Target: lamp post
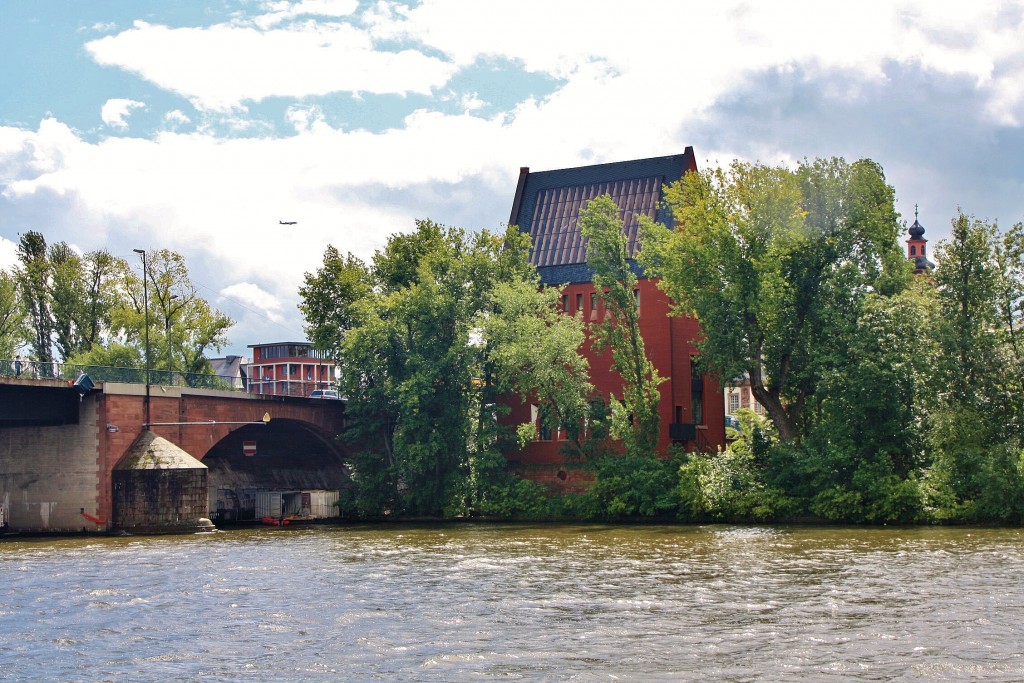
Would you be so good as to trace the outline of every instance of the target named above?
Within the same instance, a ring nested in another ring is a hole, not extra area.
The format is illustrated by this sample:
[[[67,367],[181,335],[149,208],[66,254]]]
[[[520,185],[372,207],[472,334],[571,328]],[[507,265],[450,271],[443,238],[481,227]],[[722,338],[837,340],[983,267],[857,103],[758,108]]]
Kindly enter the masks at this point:
[[[173,360],[172,351],[171,328],[170,323],[173,312],[171,309],[171,302],[179,298],[177,294],[172,294],[168,297],[168,301],[165,310],[165,332],[167,340],[168,354],[168,383],[174,385],[173,376]]]
[[[148,284],[148,267],[146,251],[141,249],[133,249],[134,252],[141,255],[143,264],[144,301],[145,319],[145,354],[146,366],[145,389],[146,393],[145,398],[145,415],[146,427],[149,428],[150,418],[150,373],[151,369],[150,358],[149,325]]]

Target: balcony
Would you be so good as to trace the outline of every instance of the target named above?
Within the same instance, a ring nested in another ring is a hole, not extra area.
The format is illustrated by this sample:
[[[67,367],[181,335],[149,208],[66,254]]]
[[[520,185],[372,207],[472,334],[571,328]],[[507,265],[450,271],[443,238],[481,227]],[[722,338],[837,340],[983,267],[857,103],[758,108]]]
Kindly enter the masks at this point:
[[[696,440],[696,424],[690,423],[670,423],[669,430],[670,439],[675,442],[692,441]]]

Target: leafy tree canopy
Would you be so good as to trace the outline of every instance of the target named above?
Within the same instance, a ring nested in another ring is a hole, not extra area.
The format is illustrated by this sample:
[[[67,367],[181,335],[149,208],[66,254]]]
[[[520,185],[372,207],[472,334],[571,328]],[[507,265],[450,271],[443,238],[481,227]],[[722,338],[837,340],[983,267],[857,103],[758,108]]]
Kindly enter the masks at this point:
[[[659,434],[659,385],[663,380],[647,356],[639,326],[638,279],[633,270],[619,209],[608,194],[589,201],[580,214],[579,223],[582,235],[587,241],[587,262],[594,269],[593,280],[597,295],[603,301],[607,315],[592,328],[596,350],[611,349],[612,367],[623,378],[623,396],[621,402],[613,397],[611,402],[613,436],[622,440],[628,453],[639,456],[655,456]]]
[[[766,408],[784,441],[799,439],[806,430],[804,410],[817,389],[825,368],[841,362],[863,298],[871,292],[891,293],[904,287],[911,270],[897,243],[899,228],[893,193],[877,163],[865,159],[851,164],[837,158],[802,162],[795,170],[737,161],[729,166],[689,174],[666,189],[666,200],[674,215],[675,230],[646,221],[641,261],[648,273],[662,278],[661,285],[676,303],[676,313],[697,315],[705,336],[698,343],[704,362],[726,381],[747,374],[755,397]]]
[[[510,390],[556,406],[567,415],[579,416],[586,391],[585,364],[574,354],[582,339],[579,321],[555,314],[556,293],[542,291],[528,259],[529,239],[513,226],[501,233],[469,233],[421,219],[413,232],[393,235],[368,266],[352,256],[343,257],[332,247],[326,251],[322,268],[304,279],[301,306],[310,336],[320,347],[337,353],[341,390],[348,397],[349,439],[361,445],[353,461],[357,479],[355,507],[365,514],[381,514],[386,510],[433,515],[494,508],[493,491],[520,489],[504,479],[503,458],[498,451],[497,393]]]

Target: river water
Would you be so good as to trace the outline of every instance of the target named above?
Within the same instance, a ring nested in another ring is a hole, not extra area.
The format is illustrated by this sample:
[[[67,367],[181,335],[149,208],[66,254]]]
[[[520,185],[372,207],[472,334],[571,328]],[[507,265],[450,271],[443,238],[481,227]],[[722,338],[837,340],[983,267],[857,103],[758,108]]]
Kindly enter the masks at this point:
[[[1016,529],[753,527],[713,526],[536,526],[460,524],[439,526],[352,526],[234,530],[195,536],[6,540],[0,543],[0,679],[22,681],[465,681],[488,680],[648,681],[725,680],[1024,680],[1024,531]]]

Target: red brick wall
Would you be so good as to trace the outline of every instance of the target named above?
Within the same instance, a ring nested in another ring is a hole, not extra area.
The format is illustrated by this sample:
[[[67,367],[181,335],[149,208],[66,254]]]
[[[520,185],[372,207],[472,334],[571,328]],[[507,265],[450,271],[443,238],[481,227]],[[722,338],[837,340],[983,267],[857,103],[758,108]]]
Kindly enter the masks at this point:
[[[569,467],[559,464],[539,464],[527,465],[519,463],[514,469],[517,475],[543,485],[552,492],[577,494],[585,492],[594,481],[594,473],[590,470]]]
[[[659,409],[661,428],[658,450],[664,456],[670,443],[669,424],[675,422],[676,406],[680,406],[683,423],[692,422],[690,358],[698,354],[693,341],[701,333],[697,321],[690,318],[669,318],[669,298],[658,289],[654,280],[643,279],[637,284],[640,291],[640,327],[648,357],[665,380],[660,386],[661,399]],[[707,446],[714,448],[725,443],[723,395],[720,386],[708,377],[704,377],[704,425],[698,428]],[[611,394],[621,399],[622,385],[620,376],[611,370],[611,351],[596,354],[587,343],[583,351],[590,364],[591,381],[599,392],[606,397]],[[551,441],[534,441],[521,450],[506,454],[509,460],[527,465],[554,465],[564,462],[564,457],[558,452],[565,442],[555,439]],[[597,310],[593,311],[590,305],[590,294],[595,291],[591,283],[568,285],[562,293],[568,296],[568,314],[577,314],[577,294],[582,301],[582,318],[586,322],[603,320],[604,311],[599,299]],[[530,421],[530,406],[510,399],[511,413],[502,421],[510,426]]]

